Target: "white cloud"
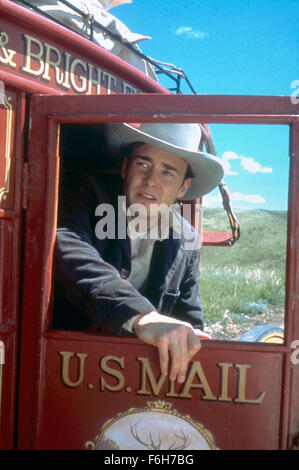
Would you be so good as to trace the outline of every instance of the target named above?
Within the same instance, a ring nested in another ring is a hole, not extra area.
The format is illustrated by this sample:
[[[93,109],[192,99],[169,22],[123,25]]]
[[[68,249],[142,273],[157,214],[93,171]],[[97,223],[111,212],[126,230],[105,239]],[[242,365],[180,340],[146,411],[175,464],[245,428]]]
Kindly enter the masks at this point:
[[[226,160],[239,159],[239,157],[235,152],[231,151],[227,151],[223,153],[222,158],[224,158]]]
[[[253,173],[272,173],[272,168],[268,167],[262,167],[262,165],[258,162],[253,159],[254,158],[240,157],[241,161],[241,164],[248,172]]]
[[[253,204],[262,204],[266,203],[266,200],[261,196],[257,194],[244,194],[240,192],[229,193],[231,202],[243,202]],[[221,204],[222,199],[221,198],[220,194],[216,196],[205,196],[203,199],[203,206],[206,207],[219,207]]]
[[[221,197],[220,195],[218,196],[204,196],[203,199],[203,206],[206,207],[218,207],[221,203]]]
[[[254,204],[266,203],[266,200],[261,196],[257,194],[243,194],[239,192],[235,192],[230,194],[231,201],[241,201],[248,202]]]
[[[222,165],[224,169],[224,173],[227,175],[238,175],[238,172],[230,171],[231,165],[229,162],[229,160],[239,159],[238,155],[231,151],[227,151],[223,153],[221,161]]]
[[[261,164],[250,157],[239,156],[238,154],[232,151],[225,151],[219,159],[223,166],[225,175],[238,175],[239,173],[235,171],[232,171],[232,165],[236,165],[233,161],[237,161],[238,167],[243,167],[247,171],[252,174],[261,173],[272,173],[272,168],[268,167],[263,167]],[[242,203],[255,205],[258,204],[265,204],[266,200],[262,196],[258,194],[246,194],[239,192],[230,192],[228,187],[230,199],[232,203],[241,202],[240,207],[245,207]],[[203,198],[203,205],[206,207],[217,207],[221,206],[221,197],[220,193],[212,193]]]
[[[199,30],[193,30],[193,28],[189,26],[180,26],[175,32],[175,34],[180,35],[184,35],[188,38],[197,39],[202,39],[208,36],[208,33],[203,32]]]
[[[254,174],[259,173],[272,173],[272,167],[263,167],[260,163],[256,161],[251,157],[238,156],[235,152],[231,151],[227,151],[223,153],[223,154],[220,160],[223,166],[226,175],[238,175],[239,173],[231,170],[231,166],[230,160],[239,160],[241,165],[244,169],[250,173]]]

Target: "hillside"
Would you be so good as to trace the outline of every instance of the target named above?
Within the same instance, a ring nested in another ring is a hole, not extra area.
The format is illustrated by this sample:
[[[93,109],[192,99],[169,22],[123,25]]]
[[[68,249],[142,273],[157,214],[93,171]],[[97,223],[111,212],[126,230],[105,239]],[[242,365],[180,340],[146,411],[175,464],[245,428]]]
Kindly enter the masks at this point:
[[[241,238],[233,247],[211,247],[205,246],[201,248],[200,278],[201,296],[207,332],[215,338],[222,339],[238,339],[247,331],[255,325],[270,324],[282,327],[284,320],[285,278],[287,212],[255,210],[240,210],[234,212],[241,226]],[[230,231],[225,212],[220,209],[204,209],[204,231]]]
[[[275,211],[253,210],[236,210],[235,214],[240,224],[241,230],[241,236],[239,241],[233,247],[202,247],[201,254],[201,262],[203,266],[218,267],[241,267],[270,269],[284,269],[285,264],[287,212]],[[203,218],[203,224],[204,231],[230,231],[229,224],[224,210],[220,209],[204,209]]]

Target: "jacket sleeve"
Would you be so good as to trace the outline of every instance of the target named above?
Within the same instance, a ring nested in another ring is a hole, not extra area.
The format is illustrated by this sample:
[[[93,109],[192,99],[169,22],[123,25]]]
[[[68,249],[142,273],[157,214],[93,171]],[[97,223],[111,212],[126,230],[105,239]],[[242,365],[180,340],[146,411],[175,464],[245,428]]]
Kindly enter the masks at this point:
[[[68,302],[78,308],[93,321],[117,334],[123,333],[122,325],[138,314],[148,312],[155,309],[151,303],[144,297],[127,281],[121,278],[117,269],[105,261],[99,251],[95,247],[95,208],[103,199],[103,194],[92,177],[78,178],[73,177],[65,185],[61,191],[57,232],[54,259],[55,282],[58,287],[60,294],[64,296]]]
[[[184,275],[180,285],[180,295],[178,300],[175,304],[172,315],[181,320],[191,323],[194,328],[203,329],[203,316],[199,293],[200,289],[199,276],[199,250],[194,250],[188,260]]]

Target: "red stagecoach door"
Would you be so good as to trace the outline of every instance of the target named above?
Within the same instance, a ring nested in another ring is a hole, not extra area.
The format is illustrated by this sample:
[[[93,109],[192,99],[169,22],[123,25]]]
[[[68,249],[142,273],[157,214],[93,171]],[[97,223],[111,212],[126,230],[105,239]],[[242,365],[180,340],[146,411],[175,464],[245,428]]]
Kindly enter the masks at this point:
[[[24,94],[9,87],[4,88],[4,84],[0,81],[0,127],[1,131],[0,144],[0,277],[0,448],[12,448],[14,434],[15,402],[16,398],[15,389],[16,380],[18,324],[20,268],[20,240],[23,186],[22,182],[23,174],[23,155],[22,148],[25,110],[25,99]]]
[[[31,123],[28,154],[30,190],[26,215],[23,295],[18,414],[18,447],[28,449],[129,449],[286,449],[292,447],[299,431],[298,391],[299,387],[299,370],[293,348],[299,337],[299,326],[294,317],[299,310],[299,281],[298,277],[299,255],[298,239],[299,209],[295,199],[299,197],[299,161],[298,106],[292,105],[288,98],[270,97],[165,96],[140,94],[135,96],[33,96],[31,102]],[[97,124],[116,121],[135,122],[145,121],[283,124],[291,127],[291,170],[289,215],[285,338],[283,344],[247,343],[224,341],[206,341],[190,366],[185,383],[179,386],[160,376],[156,349],[143,344],[133,337],[119,337],[79,332],[51,330],[51,292],[52,254],[54,242],[59,181],[59,144],[61,124]]]

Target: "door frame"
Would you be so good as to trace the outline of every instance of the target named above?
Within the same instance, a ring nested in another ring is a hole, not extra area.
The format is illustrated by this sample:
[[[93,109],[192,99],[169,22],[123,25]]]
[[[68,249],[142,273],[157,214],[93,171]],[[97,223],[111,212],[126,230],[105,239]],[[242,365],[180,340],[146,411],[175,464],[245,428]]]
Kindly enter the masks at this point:
[[[285,332],[284,344],[279,345],[214,341],[209,342],[207,348],[216,349],[225,347],[236,351],[240,350],[277,353],[283,357],[282,376],[279,449],[291,448],[299,430],[298,390],[299,386],[299,365],[293,364],[291,358],[293,341],[299,338],[299,322],[295,320],[299,310],[299,240],[297,234],[299,223],[299,143],[299,106],[292,103],[289,97],[243,96],[204,96],[145,94],[137,94],[133,98],[129,95],[95,96],[59,96],[33,95],[31,99],[30,112],[31,124],[28,155],[30,184],[31,189],[28,202],[28,209],[26,214],[24,272],[20,363],[19,418],[18,428],[19,444],[22,448],[34,448],[39,428],[39,410],[42,405],[39,380],[42,372],[44,352],[42,347],[49,324],[48,310],[51,299],[51,281],[52,257],[55,235],[58,186],[59,160],[57,145],[59,125],[64,123],[143,122],[186,122],[236,124],[280,124],[290,126],[290,172],[286,280]],[[32,367],[29,375],[28,364]]]

